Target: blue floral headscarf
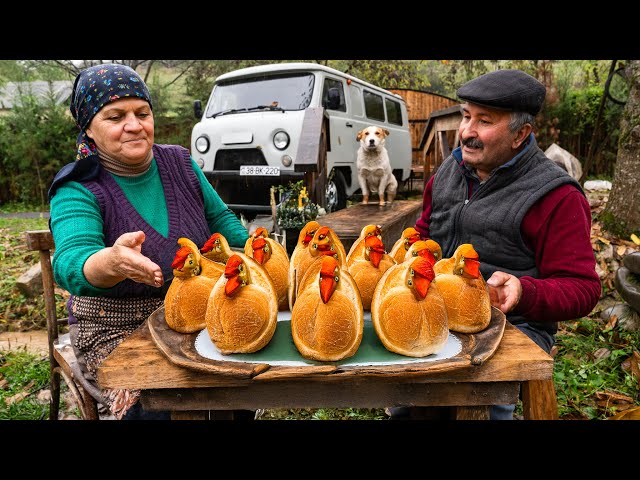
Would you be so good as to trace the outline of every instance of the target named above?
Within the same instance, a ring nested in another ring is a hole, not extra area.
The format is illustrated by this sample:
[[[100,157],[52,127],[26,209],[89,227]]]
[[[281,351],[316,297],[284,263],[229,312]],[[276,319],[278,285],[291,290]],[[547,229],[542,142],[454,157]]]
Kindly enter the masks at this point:
[[[77,140],[77,153],[75,161],[68,163],[56,174],[48,192],[49,199],[51,199],[59,187],[66,182],[74,180],[79,182],[91,180],[97,178],[102,167],[98,157],[96,144],[86,135],[86,129],[98,111],[107,104],[118,99],[129,97],[136,97],[146,100],[152,109],[152,104],[149,92],[146,85],[142,79],[134,70],[127,66],[116,64],[101,64],[84,70],[77,76],[73,88],[71,100],[70,111],[80,130]]]
[[[101,64],[83,70],[76,78],[72,92],[70,110],[72,115],[81,131],[77,139],[77,160],[97,154],[96,146],[93,141],[86,136],[86,129],[99,110],[107,104],[118,99],[129,97],[136,97],[146,100],[153,109],[148,88],[140,76],[130,67],[118,64]]]

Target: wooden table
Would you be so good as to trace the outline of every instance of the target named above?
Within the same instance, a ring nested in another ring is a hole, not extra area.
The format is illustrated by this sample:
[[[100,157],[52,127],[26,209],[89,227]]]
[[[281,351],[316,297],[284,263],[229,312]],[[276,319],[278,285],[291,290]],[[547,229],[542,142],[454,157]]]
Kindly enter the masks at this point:
[[[173,418],[206,419],[210,411],[225,412],[242,409],[301,408],[380,408],[396,405],[409,405],[429,407],[450,407],[452,417],[458,419],[488,419],[490,404],[516,404],[521,390],[525,419],[557,419],[557,405],[552,378],[553,359],[522,333],[507,322],[502,339],[493,356],[480,365],[457,370],[424,374],[412,372],[390,376],[382,374],[353,376],[339,374],[292,378],[259,375],[253,378],[239,378],[177,366],[164,356],[153,341],[146,321],[140,328],[118,346],[103,363],[98,372],[98,380],[102,387],[115,388],[142,389],[141,401],[144,408],[150,410],[171,410]],[[226,418],[223,414],[214,418]]]

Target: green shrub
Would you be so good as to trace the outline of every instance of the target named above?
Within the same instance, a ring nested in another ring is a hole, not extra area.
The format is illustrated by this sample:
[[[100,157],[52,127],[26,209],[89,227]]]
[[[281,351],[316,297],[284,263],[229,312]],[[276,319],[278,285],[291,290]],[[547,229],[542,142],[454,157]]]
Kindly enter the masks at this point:
[[[39,104],[35,97],[26,95],[21,97],[9,114],[0,118],[0,193],[0,204],[10,201],[39,204],[44,211],[48,204],[47,191],[55,175],[62,166],[74,159],[75,141],[78,130],[69,114],[65,105],[56,105],[53,97],[47,99],[44,104]]]

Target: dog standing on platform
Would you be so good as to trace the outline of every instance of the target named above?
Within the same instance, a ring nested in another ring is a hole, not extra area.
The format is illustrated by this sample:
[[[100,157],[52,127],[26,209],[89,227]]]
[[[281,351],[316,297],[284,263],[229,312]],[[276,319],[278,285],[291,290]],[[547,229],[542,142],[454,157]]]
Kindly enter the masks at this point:
[[[384,145],[386,137],[390,134],[389,130],[374,126],[369,126],[358,132],[356,140],[360,142],[360,146],[357,152],[357,163],[358,179],[362,192],[363,197],[362,204],[368,204],[370,193],[378,193],[380,206],[385,206],[385,192],[387,204],[391,204],[395,197],[398,184],[396,179],[392,172],[389,159],[388,153]]]

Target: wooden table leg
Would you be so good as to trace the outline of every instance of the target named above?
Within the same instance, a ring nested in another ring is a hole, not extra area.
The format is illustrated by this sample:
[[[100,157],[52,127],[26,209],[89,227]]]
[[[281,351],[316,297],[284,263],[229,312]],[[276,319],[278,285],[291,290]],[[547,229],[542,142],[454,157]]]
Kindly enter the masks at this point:
[[[557,399],[553,380],[531,380],[522,383],[522,392],[523,412],[525,420],[558,420],[558,412]]]

